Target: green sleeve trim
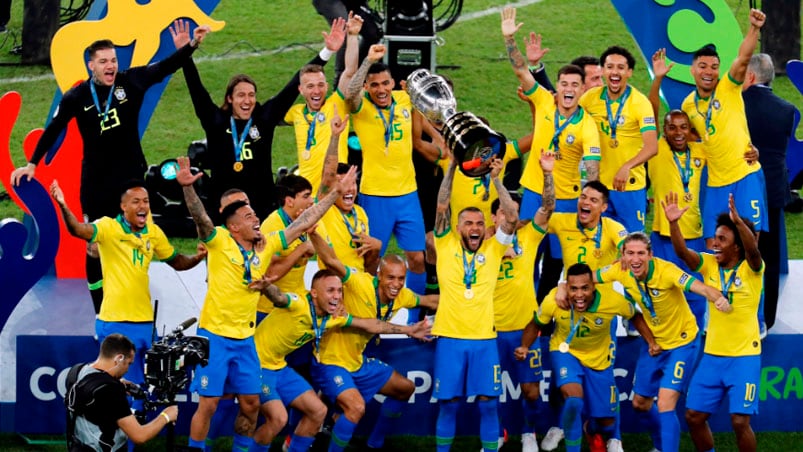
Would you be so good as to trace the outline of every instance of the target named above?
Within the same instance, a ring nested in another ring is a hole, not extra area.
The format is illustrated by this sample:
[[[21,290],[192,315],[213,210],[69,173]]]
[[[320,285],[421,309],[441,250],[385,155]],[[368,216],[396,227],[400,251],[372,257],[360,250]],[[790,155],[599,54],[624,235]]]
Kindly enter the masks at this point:
[[[601,269],[599,269],[596,271],[596,275],[597,283],[598,283],[602,284],[606,282],[603,279]]]
[[[419,307],[420,305],[420,296],[416,294],[415,297],[416,300],[415,307]]]
[[[169,257],[168,257],[164,259],[160,259],[161,262],[168,262],[173,260],[178,254],[178,252],[174,247],[173,252]]]
[[[341,277],[341,282],[344,283],[345,283],[350,279],[352,275],[351,268],[345,265],[346,273],[342,279]]]
[[[522,153],[521,152],[518,144],[518,140],[513,140],[512,143],[514,149],[519,157],[520,158],[522,157]]]
[[[93,223],[90,223],[90,224],[93,228],[93,233],[89,241],[91,243],[95,243],[96,237],[97,239],[98,230],[97,225]]]
[[[534,314],[533,319],[534,323],[538,326],[541,326],[544,327],[548,325],[540,322],[537,314]]]
[[[643,133],[649,131],[657,131],[657,129],[655,125],[648,125],[641,128],[640,127],[640,132]]]
[[[212,232],[208,237],[204,238],[201,239],[202,242],[207,243],[211,241],[216,236],[217,232],[217,228],[214,228]]]
[[[447,235],[451,230],[450,226],[441,233],[434,232],[434,236],[438,238],[441,238]]]
[[[334,92],[334,94],[338,96],[343,100],[345,100],[345,95],[341,92],[339,88],[336,88]]]
[[[538,225],[534,222],[532,222],[533,228],[537,231],[544,234],[547,234],[548,231],[543,229]]]
[[[692,284],[696,281],[696,278],[695,278],[690,275],[689,274],[689,279],[684,286],[684,291],[686,292],[690,292]]]
[[[736,80],[731,76],[730,71],[728,71],[727,76],[728,79],[733,83],[738,86],[740,86],[744,83]]]
[[[288,245],[284,231],[285,230],[280,230],[278,233],[281,241],[283,251],[288,249]]]
[[[529,96],[535,92],[538,88],[539,86],[538,82],[535,82],[533,87],[530,89],[524,92],[525,97],[526,96]]]
[[[87,284],[88,288],[90,291],[102,288],[103,286],[103,281],[102,279],[98,281],[93,283],[89,283]]]
[[[347,327],[351,326],[353,319],[353,318],[351,314],[346,314],[346,321],[344,325],[346,327]]]
[[[287,305],[284,307],[289,308],[293,300],[293,297],[290,296],[290,294],[286,294],[288,293],[284,294],[287,299]]]
[[[700,252],[696,252],[697,256],[698,254],[699,261],[698,266],[694,269],[692,270],[695,272],[699,272],[702,267],[704,262],[703,257]]]
[[[588,156],[583,156],[582,159],[584,161],[601,161],[601,156],[599,155],[590,155]]]

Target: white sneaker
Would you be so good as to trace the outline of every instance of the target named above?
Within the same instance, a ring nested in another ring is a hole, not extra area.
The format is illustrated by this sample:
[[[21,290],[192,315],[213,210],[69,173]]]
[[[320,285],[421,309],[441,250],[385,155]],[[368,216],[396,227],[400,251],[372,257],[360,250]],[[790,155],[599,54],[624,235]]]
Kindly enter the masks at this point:
[[[607,452],[624,452],[623,449],[621,440],[613,438],[612,438],[607,441]]]
[[[522,447],[522,452],[539,452],[538,444],[534,433],[523,433],[521,437]]]
[[[564,431],[559,427],[551,427],[548,431],[545,436],[542,440],[540,445],[542,450],[547,452],[555,450],[558,446],[560,442],[564,437]]]

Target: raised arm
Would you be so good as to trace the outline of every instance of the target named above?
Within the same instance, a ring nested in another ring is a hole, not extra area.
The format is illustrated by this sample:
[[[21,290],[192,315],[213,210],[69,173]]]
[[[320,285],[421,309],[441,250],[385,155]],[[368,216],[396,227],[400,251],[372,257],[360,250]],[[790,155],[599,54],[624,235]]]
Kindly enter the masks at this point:
[[[88,241],[92,239],[96,231],[95,226],[89,223],[80,222],[76,217],[69,209],[64,199],[63,193],[58,184],[58,181],[54,179],[50,187],[50,193],[59,206],[65,223],[70,234],[74,236]]]
[[[534,223],[542,230],[547,230],[549,220],[555,208],[556,198],[554,180],[552,172],[554,168],[554,153],[550,152],[545,152],[542,148],[539,162],[541,166],[544,178],[542,200],[542,204],[537,211],[533,219]]]
[[[548,53],[550,49],[541,47],[542,39],[541,35],[530,31],[529,38],[525,37],[526,55],[528,64],[528,68],[537,83],[543,87],[549,92],[554,93],[555,89],[550,80],[545,69],[545,65],[540,60]]]
[[[500,229],[506,234],[510,235],[515,232],[518,221],[518,206],[512,199],[509,192],[500,179],[499,175],[504,164],[501,159],[494,159],[491,163],[491,179],[497,191],[500,203],[500,207],[503,211],[505,215],[505,222],[500,225]],[[554,197],[552,203],[554,204]]]
[[[345,94],[345,100],[351,112],[357,111],[360,107],[362,100],[363,87],[369,68],[375,63],[380,61],[384,55],[386,50],[384,45],[378,44],[374,44],[369,49],[368,54],[350,81]]]
[[[736,226],[745,252],[745,259],[752,270],[756,272],[760,270],[763,264],[760,252],[758,248],[758,242],[756,234],[753,233],[739,214],[736,207],[733,194],[729,194],[729,216]]]
[[[342,179],[334,184],[333,190],[315,204],[307,209],[284,230],[285,240],[289,243],[295,240],[319,221],[326,212],[351,183],[352,185],[356,179],[356,166],[352,166]]]
[[[166,77],[181,68],[191,57],[194,52],[200,45],[207,34],[211,32],[211,28],[205,24],[194,29],[192,39],[190,39],[190,23],[185,20],[176,20],[169,29],[177,51],[162,60],[152,64],[130,68],[127,72],[132,83],[144,89],[162,81]]]
[[[757,9],[751,9],[749,16],[750,26],[738,50],[737,56],[730,68],[729,73],[730,77],[739,84],[744,81],[749,61],[755,50],[760,35],[760,31],[764,24],[767,16],[761,11]]]
[[[516,9],[512,7],[505,7],[501,13],[501,28],[505,43],[507,53],[514,72],[525,92],[531,90],[535,84],[535,79],[528,69],[526,60],[517,47],[515,39],[515,34],[523,24],[521,23],[516,24]]]
[[[332,118],[330,124],[332,133],[327,150],[325,155],[322,176],[317,196],[318,200],[328,193],[331,187],[336,183],[337,177],[339,139],[342,133],[346,128],[348,124],[348,115],[345,115],[345,118],[341,118],[335,104]]]
[[[670,191],[661,203],[670,227],[670,235],[674,251],[678,257],[684,261],[690,269],[696,269],[699,267],[701,258],[696,252],[689,249],[686,245],[685,239],[682,234],[678,221],[689,208],[688,206],[682,209],[680,209],[677,203],[678,197],[676,193]]]
[[[172,259],[166,262],[169,265],[174,269],[178,271],[188,270],[196,266],[206,258],[208,252],[205,246],[200,242],[197,247],[197,253],[191,256],[179,253],[175,255]]]
[[[660,87],[663,79],[675,64],[673,63],[666,65],[666,52],[665,48],[660,48],[652,56],[653,79],[648,96],[648,97],[653,109],[653,113],[657,123],[660,117],[660,107],[661,103],[660,94]]]
[[[341,73],[337,88],[342,93],[346,93],[350,82],[356,72],[359,65],[359,36],[363,23],[361,16],[357,15],[350,10],[346,27],[347,34],[346,39],[346,47],[344,59],[345,66],[343,72]]]
[[[437,201],[437,207],[435,221],[434,233],[438,235],[442,234],[450,228],[451,214],[450,200],[454,176],[457,164],[455,159],[451,157],[449,166],[444,176],[439,189]]]
[[[203,175],[202,171],[195,175],[191,175],[189,158],[185,156],[181,156],[176,159],[180,167],[176,179],[182,187],[186,205],[196,225],[198,235],[201,240],[205,240],[211,236],[214,230],[214,225],[207,213],[203,204],[194,189],[193,184]],[[288,239],[288,243],[293,240]]]
[[[309,236],[313,246],[318,255],[318,260],[324,264],[325,266],[333,271],[341,278],[346,277],[347,269],[337,257],[335,252],[329,244],[324,239],[321,235],[316,232],[312,232]]]

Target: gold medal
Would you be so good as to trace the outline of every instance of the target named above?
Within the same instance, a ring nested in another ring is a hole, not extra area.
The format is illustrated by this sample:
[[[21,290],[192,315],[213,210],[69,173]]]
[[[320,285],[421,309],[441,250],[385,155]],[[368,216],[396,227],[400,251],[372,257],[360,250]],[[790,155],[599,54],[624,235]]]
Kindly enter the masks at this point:
[[[618,140],[615,138],[614,138],[610,140],[609,144],[611,148],[617,148],[619,144]]]
[[[384,150],[384,154],[387,156],[389,154],[389,150],[387,146],[386,146]]]
[[[651,320],[652,325],[654,326],[658,326],[660,323],[660,319],[656,317],[653,317]]]
[[[600,259],[602,256],[602,252],[599,248],[595,248],[593,252],[593,256],[598,259]]]
[[[243,163],[239,161],[238,161],[233,164],[233,168],[235,172],[241,172],[243,169]]]
[[[689,202],[693,201],[693,197],[692,193],[688,192],[686,192],[683,197],[684,201]]]
[[[309,160],[311,156],[311,154],[310,150],[306,149],[305,149],[302,154],[302,158],[305,160]]]
[[[568,353],[568,352],[570,348],[568,343],[566,342],[561,342],[558,347],[559,352],[564,353]]]
[[[473,298],[474,294],[471,288],[466,288],[464,292],[464,297],[469,300]]]

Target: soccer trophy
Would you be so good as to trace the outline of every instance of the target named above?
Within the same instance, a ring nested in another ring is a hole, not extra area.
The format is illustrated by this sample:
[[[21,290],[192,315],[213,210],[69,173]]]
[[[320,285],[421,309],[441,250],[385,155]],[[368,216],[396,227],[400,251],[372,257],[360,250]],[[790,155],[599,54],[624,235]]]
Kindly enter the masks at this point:
[[[442,136],[457,162],[461,171],[468,177],[479,177],[491,172],[490,162],[492,158],[504,158],[506,138],[490,128],[473,114],[469,112],[457,112],[455,96],[442,76],[431,74],[427,69],[418,69],[409,75],[406,82],[406,89],[415,108],[441,129]]]

